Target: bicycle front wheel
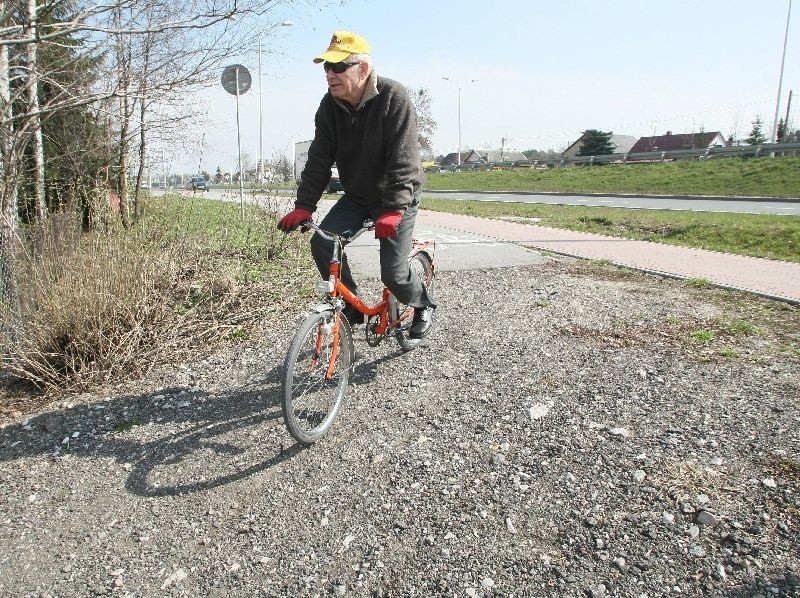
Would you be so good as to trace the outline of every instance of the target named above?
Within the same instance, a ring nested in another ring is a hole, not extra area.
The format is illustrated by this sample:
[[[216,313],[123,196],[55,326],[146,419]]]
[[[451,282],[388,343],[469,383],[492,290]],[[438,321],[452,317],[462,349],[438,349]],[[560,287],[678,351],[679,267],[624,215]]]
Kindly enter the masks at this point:
[[[408,332],[413,316],[414,308],[402,303],[392,294],[390,298],[390,320],[401,323],[396,333],[396,339],[401,348],[405,351],[414,350],[422,340],[409,338]],[[433,262],[429,254],[424,251],[418,251],[409,257],[409,266],[412,272],[418,276],[426,288],[429,297],[434,298],[433,280],[434,276]]]
[[[310,313],[297,331],[290,345],[285,361],[283,386],[282,409],[286,427],[295,440],[303,444],[311,444],[322,438],[328,431],[342,408],[348,383],[353,355],[352,331],[345,317],[339,317],[339,335],[334,335],[333,330],[336,314],[332,311]]]

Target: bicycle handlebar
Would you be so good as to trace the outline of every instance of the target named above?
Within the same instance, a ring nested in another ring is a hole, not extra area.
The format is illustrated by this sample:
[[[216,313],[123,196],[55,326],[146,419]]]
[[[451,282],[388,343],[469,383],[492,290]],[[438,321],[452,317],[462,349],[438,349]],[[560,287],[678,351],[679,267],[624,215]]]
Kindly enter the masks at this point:
[[[345,231],[340,234],[333,233],[322,229],[311,220],[304,221],[300,226],[304,228],[309,228],[314,230],[323,237],[331,241],[335,241],[338,239],[343,245],[353,241],[362,234],[375,229],[375,224],[373,220],[369,219],[364,221],[361,228],[354,232],[349,231]]]

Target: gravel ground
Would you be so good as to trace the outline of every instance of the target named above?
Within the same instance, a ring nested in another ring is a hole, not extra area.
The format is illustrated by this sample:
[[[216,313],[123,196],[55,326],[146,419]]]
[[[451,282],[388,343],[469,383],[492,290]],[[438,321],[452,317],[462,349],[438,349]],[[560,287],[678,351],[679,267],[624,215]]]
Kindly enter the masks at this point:
[[[71,398],[2,425],[0,445],[0,596],[306,596],[660,596],[671,594],[722,596],[800,596],[800,386],[800,312],[779,303],[556,257],[544,265],[471,272],[439,272],[437,328],[418,350],[404,355],[392,340],[370,349],[357,328],[355,376],[344,413],[324,442],[305,450],[295,445],[284,428],[278,402],[282,362],[295,322],[277,322],[255,342],[115,388]]]

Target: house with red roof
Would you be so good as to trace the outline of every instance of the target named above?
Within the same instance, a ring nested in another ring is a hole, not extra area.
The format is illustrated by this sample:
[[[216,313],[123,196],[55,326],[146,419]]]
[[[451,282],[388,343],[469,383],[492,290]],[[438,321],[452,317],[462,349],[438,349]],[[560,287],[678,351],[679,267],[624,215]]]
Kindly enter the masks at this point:
[[[716,131],[712,132],[704,132],[685,134],[673,134],[670,130],[664,135],[642,137],[630,148],[629,153],[639,153],[659,151],[668,151],[692,149],[706,149],[717,146],[721,147],[726,145],[725,139],[720,132]]]

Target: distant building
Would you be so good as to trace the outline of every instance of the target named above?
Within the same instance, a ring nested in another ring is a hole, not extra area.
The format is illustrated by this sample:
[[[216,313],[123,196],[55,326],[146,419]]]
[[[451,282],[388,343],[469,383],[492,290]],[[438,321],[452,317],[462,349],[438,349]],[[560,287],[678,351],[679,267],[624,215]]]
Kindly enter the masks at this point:
[[[684,134],[673,134],[670,130],[664,135],[645,137],[640,138],[633,146],[630,150],[630,153],[640,153],[658,151],[667,151],[691,149],[706,149],[717,146],[721,147],[726,146],[726,140],[719,131]]]
[[[632,147],[637,143],[638,138],[634,136],[622,135],[611,135],[610,142],[614,148],[613,153],[617,153],[622,154],[630,152]],[[574,157],[578,155],[582,146],[585,135],[585,133],[573,143],[565,150],[561,154],[562,157]]]
[[[505,149],[497,149],[475,150],[484,162],[495,164],[506,163],[529,163],[529,160],[521,151],[504,148]]]
[[[447,155],[442,159],[441,164],[442,166],[463,164],[468,163],[479,163],[483,161],[479,154],[475,150],[461,151],[461,161],[458,160],[458,152],[454,152]]]
[[[460,164],[474,165],[479,164],[523,163],[528,164],[530,162],[523,153],[517,150],[505,149],[482,149],[480,150],[469,150],[461,153],[461,157]],[[459,165],[457,151],[444,156],[439,166]]]

